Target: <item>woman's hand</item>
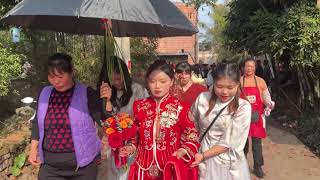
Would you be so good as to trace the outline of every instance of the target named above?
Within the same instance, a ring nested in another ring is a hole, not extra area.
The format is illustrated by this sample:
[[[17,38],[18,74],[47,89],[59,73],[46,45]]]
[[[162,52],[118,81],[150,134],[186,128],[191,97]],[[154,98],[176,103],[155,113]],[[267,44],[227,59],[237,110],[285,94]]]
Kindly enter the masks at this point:
[[[197,153],[195,156],[195,160],[194,161],[191,165],[191,167],[195,167],[199,165],[204,159],[204,158],[203,154]]]
[[[40,166],[41,162],[40,162],[37,157],[38,149],[37,151],[38,145],[38,141],[34,140],[31,141],[31,146],[29,154],[28,161],[31,165],[38,166]]]
[[[174,153],[173,152],[173,156],[174,156],[178,157],[176,158],[179,159],[186,155],[187,154],[186,150],[185,150],[181,148],[179,149]]]
[[[100,97],[102,98],[106,98],[108,102],[109,101],[110,101],[112,94],[112,88],[110,88],[110,87],[107,82],[106,84],[103,80],[102,83],[100,87]]]
[[[119,156],[121,157],[125,157],[130,155],[134,153],[135,151],[135,147],[132,145],[127,145],[122,147],[121,147],[119,151]]]

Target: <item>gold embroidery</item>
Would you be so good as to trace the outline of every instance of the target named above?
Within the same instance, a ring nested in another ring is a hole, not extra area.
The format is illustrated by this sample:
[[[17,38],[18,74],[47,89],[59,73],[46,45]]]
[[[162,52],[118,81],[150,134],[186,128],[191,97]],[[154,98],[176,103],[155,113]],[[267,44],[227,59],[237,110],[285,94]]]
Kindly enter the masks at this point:
[[[181,135],[181,140],[186,142],[187,141],[191,141],[196,142],[200,139],[199,138],[196,128],[192,128],[188,127],[184,130],[182,137]]]

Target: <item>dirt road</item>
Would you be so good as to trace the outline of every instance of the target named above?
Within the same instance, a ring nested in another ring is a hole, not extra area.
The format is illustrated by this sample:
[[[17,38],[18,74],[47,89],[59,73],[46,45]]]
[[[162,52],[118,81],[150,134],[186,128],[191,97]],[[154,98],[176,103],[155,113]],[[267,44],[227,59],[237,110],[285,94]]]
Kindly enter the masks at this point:
[[[262,180],[320,180],[320,159],[312,153],[292,134],[283,129],[278,127],[274,120],[269,120],[268,124],[267,129],[269,136],[263,142],[265,166],[264,168],[266,175]],[[34,167],[28,166],[24,171],[23,175],[18,179],[25,180],[36,180],[36,171]],[[251,171],[253,166],[252,158],[252,154],[249,154],[248,159]],[[251,179],[254,180],[260,180],[252,174]]]
[[[301,141],[297,139],[294,135],[280,127],[274,121],[276,120],[269,120],[267,127],[268,134],[269,136],[263,142],[263,152],[264,156],[265,164],[264,168],[266,175],[262,180],[320,180],[320,159],[311,152],[303,145]],[[248,157],[248,159],[251,172],[253,167],[252,157],[251,153]],[[259,178],[252,174],[251,179],[254,180],[258,180]]]

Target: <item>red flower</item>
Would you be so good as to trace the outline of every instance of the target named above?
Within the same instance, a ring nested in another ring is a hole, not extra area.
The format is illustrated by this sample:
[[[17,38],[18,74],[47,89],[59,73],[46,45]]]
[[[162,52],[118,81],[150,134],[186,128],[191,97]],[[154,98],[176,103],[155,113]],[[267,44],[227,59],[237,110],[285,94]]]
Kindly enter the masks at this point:
[[[101,18],[101,22],[103,23],[107,23],[109,20],[110,19],[105,18]]]
[[[119,148],[123,146],[124,146],[124,140],[122,134],[118,132],[115,132],[111,134],[108,137],[108,141],[111,148]]]
[[[137,126],[134,124],[132,124],[131,128],[127,128],[123,129],[122,135],[123,133],[123,139],[125,140],[129,140],[136,136],[137,130]]]

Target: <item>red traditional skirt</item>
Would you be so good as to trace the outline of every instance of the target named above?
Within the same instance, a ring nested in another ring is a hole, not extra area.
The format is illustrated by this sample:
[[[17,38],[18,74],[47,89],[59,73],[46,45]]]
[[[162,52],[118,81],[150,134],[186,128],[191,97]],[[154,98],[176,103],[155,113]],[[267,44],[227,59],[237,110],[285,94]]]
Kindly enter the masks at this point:
[[[162,171],[159,170],[156,164],[154,164],[147,170],[145,170],[141,169],[137,163],[133,163],[130,167],[129,175],[128,176],[128,180],[163,180],[163,175]]]

